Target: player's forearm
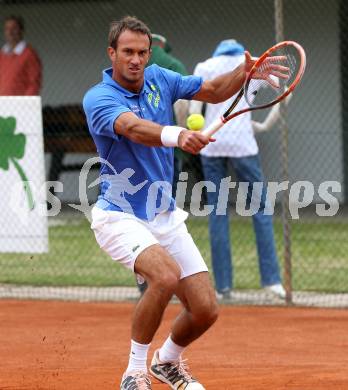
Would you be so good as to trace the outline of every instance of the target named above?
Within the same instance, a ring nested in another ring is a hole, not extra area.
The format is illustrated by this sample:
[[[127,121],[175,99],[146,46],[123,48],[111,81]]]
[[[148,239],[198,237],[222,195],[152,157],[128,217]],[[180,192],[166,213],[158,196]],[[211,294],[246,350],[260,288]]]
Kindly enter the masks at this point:
[[[228,99],[237,93],[243,85],[246,77],[245,64],[243,63],[236,68],[231,72],[226,73],[221,75],[217,77],[212,80],[206,81],[202,84],[202,89],[191,99],[209,103],[213,103],[213,104],[222,102]]]
[[[124,136],[134,142],[142,144],[149,146],[162,146],[161,135],[163,126],[157,124],[153,122],[147,120],[136,118],[132,118],[128,116],[125,121],[123,117],[123,119],[118,119],[115,123],[115,132],[116,134]]]
[[[226,73],[219,76],[211,81],[214,87],[215,102],[218,103],[226,100],[237,93],[242,87],[246,77],[244,62],[231,72]]]
[[[146,120],[139,120],[138,123],[128,129],[127,133],[129,138],[134,142],[143,144],[149,146],[155,146],[178,147],[185,151],[193,154],[197,154],[205,146],[209,143],[209,139],[207,138],[199,132],[189,131],[179,126],[161,126]]]
[[[114,130],[117,135],[120,135],[125,137],[136,143],[139,143],[148,146],[155,146],[178,147],[187,152],[194,154],[199,153],[201,149],[207,145],[211,140],[199,132],[187,130],[179,126],[162,126],[150,121],[139,118],[129,111],[120,115],[114,124]]]

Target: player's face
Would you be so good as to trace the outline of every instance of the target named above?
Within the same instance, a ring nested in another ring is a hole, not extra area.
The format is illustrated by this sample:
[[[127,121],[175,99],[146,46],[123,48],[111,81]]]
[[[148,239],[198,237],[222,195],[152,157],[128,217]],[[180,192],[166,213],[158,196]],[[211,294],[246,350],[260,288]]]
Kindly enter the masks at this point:
[[[134,32],[126,29],[119,37],[116,50],[109,47],[109,54],[113,67],[113,78],[119,83],[126,88],[137,90],[141,89],[143,83],[144,71],[145,66],[146,66],[150,56],[150,46],[149,37],[145,34]]]
[[[4,35],[6,42],[13,46],[20,42],[22,38],[22,33],[20,28],[18,24],[15,20],[9,20],[5,22],[4,27]]]

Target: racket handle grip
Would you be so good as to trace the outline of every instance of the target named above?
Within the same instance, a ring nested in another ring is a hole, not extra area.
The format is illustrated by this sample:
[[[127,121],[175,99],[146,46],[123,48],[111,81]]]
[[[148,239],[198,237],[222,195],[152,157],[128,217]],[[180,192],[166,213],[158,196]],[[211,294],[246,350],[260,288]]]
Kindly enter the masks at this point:
[[[211,123],[207,128],[202,131],[202,134],[208,137],[209,138],[219,130],[224,124],[222,117],[219,118]]]

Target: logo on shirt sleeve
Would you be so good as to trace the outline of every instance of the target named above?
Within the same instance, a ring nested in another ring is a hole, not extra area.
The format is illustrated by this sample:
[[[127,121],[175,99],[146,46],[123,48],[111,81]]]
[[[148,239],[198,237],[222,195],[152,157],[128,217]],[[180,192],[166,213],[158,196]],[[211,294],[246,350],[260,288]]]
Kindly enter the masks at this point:
[[[139,106],[137,105],[131,105],[130,107],[132,112],[135,113],[135,114],[140,112],[141,111]]]

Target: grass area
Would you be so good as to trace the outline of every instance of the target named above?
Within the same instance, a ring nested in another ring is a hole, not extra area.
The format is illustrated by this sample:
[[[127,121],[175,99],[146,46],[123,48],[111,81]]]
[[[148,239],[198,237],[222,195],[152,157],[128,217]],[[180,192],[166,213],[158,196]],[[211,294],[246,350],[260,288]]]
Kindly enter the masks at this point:
[[[83,219],[72,219],[66,218],[63,225],[50,227],[49,232],[50,249],[48,254],[37,255],[27,254],[0,254],[0,283],[26,284],[30,285],[71,286],[77,285],[92,286],[128,286],[135,285],[132,273],[115,263],[104,253],[100,250],[96,243],[88,222]],[[329,292],[348,292],[348,258],[347,221],[336,219],[325,220],[321,218],[292,222],[291,229],[293,273],[293,285],[295,290],[307,290]],[[247,218],[235,218],[231,226],[235,283],[235,287],[239,289],[250,289],[259,288],[260,284],[254,235],[251,220]],[[203,256],[210,268],[210,251],[207,224],[207,218],[189,218],[188,227]],[[282,264],[282,227],[279,219],[275,219],[275,233],[279,258]]]
[[[291,224],[291,249],[293,284],[295,290],[331,292],[348,292],[348,241],[346,237],[347,226],[348,222],[337,219],[326,220],[316,219],[301,220]],[[234,276],[234,284],[237,289],[259,288],[260,282],[258,267],[258,260],[251,218],[238,218],[233,220],[230,229],[233,252]],[[208,242],[207,221],[200,219],[190,219],[187,224],[193,236],[204,257],[210,266],[210,249],[207,244]],[[279,218],[274,222],[276,244],[281,267],[283,263],[283,228]]]

